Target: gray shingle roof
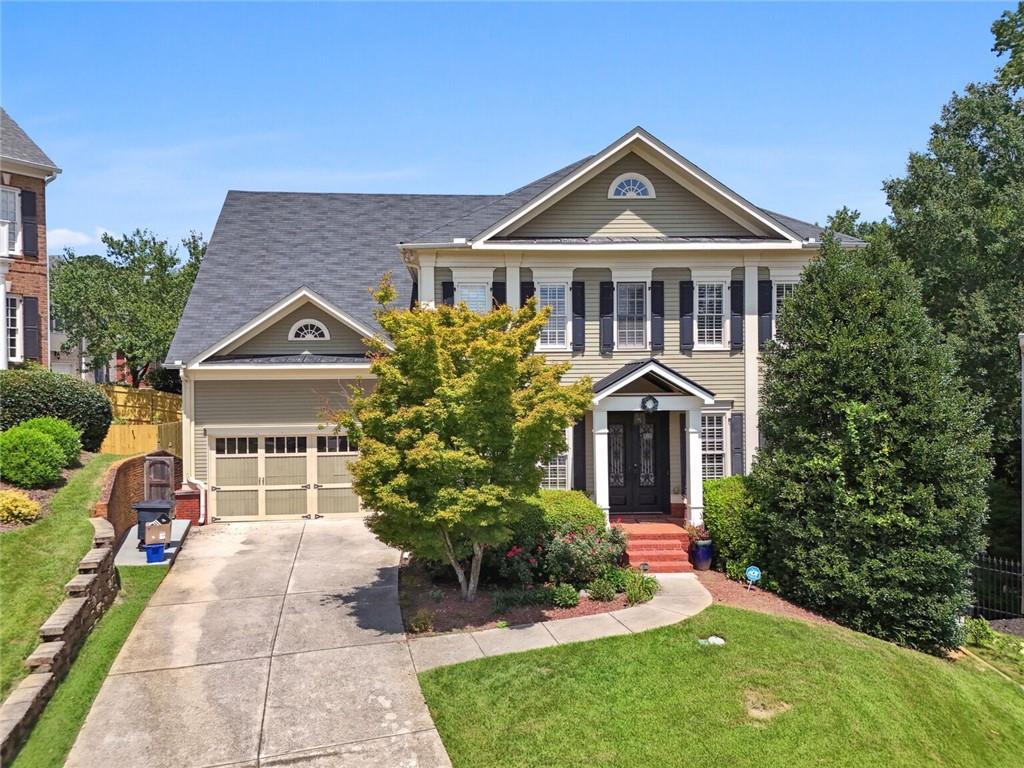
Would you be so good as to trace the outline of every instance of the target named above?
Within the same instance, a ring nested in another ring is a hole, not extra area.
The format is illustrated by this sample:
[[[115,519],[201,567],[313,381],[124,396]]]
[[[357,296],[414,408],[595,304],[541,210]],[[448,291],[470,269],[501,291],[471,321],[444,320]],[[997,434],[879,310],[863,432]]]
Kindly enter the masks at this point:
[[[454,219],[493,200],[495,196],[290,193],[230,191],[227,196],[167,357],[167,362],[188,361],[300,288],[307,287],[372,329],[377,327],[373,317],[374,304],[368,290],[390,269],[401,300],[408,301],[412,283],[396,244],[443,221]]]
[[[28,163],[57,171],[60,170],[46,154],[24,131],[2,107],[0,107],[0,157],[7,159]]]
[[[250,365],[301,364],[359,364],[368,363],[367,355],[339,354],[243,355],[229,355],[212,356],[203,361],[207,364],[237,365],[242,364]]]
[[[412,281],[399,253],[398,243],[450,243],[459,236],[472,239],[557,184],[594,156],[589,156],[504,195],[441,195],[229,192],[213,232],[206,255],[167,356],[167,363],[187,362],[302,287],[310,289],[368,327],[377,329],[373,316],[374,305],[368,289],[390,270],[401,301],[408,301]],[[765,210],[766,214],[800,237],[820,237],[823,230],[815,225]],[[856,238],[840,235],[841,242],[860,243]]]
[[[668,390],[672,390],[672,385],[657,375],[659,370],[683,380],[704,391],[713,397],[715,393],[692,379],[683,375],[656,359],[650,358],[629,362],[596,382],[592,385],[592,391],[597,394],[616,385],[641,368],[651,365],[654,370],[647,374],[656,380]]]

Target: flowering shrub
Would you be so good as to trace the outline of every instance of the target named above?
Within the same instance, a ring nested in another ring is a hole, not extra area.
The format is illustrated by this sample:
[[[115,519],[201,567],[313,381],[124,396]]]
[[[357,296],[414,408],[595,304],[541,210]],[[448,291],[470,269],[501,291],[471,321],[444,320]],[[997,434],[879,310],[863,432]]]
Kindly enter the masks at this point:
[[[549,579],[559,583],[584,584],[603,574],[609,567],[618,564],[624,554],[626,546],[626,536],[620,528],[615,527],[608,529],[588,525],[581,532],[565,527],[553,534],[544,554],[544,569]]]
[[[499,574],[504,580],[520,583],[523,587],[529,587],[537,583],[542,583],[544,579],[542,556],[545,548],[543,543],[539,543],[530,548],[515,543],[498,559],[497,566]]]

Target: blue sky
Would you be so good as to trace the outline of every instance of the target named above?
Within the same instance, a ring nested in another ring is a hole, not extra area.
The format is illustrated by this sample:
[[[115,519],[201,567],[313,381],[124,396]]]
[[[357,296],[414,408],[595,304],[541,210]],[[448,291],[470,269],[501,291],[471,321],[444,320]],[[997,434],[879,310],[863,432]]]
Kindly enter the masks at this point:
[[[601,148],[638,123],[726,183],[761,206],[814,221],[846,203],[875,218],[887,212],[880,181],[902,172],[909,150],[923,148],[942,104],[968,81],[990,79],[995,63],[989,26],[1010,3],[871,5],[813,4],[616,5],[60,4],[3,4],[1,102],[64,171],[47,193],[51,253],[71,244],[80,252],[97,251],[98,233],[145,227],[176,241],[193,228],[210,235],[227,189],[467,193],[503,193]]]

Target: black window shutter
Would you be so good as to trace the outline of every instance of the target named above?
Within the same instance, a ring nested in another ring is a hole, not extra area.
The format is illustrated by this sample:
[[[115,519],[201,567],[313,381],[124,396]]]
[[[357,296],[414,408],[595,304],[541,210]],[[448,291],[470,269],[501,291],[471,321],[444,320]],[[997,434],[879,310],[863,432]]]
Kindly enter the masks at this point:
[[[20,193],[21,205],[22,233],[22,250],[24,256],[38,256],[37,206],[35,192],[23,190]]]
[[[680,492],[687,497],[689,503],[687,480],[688,470],[688,426],[689,413],[680,414],[679,422],[680,424],[680,445],[681,467],[681,483]]]
[[[744,465],[744,421],[743,412],[739,412],[733,411],[730,417],[730,438],[731,468],[732,474],[737,475],[745,474]]]
[[[507,304],[506,286],[506,282],[494,282],[492,285],[492,298],[495,305],[499,306]]]
[[[413,281],[410,302],[410,309],[415,308],[416,305],[419,299],[418,294],[418,281]]]
[[[772,332],[772,280],[758,280],[758,321],[759,349],[764,350],[767,341],[771,338]]]
[[[599,300],[600,320],[600,352],[613,352],[614,346],[614,282],[600,282]]]
[[[572,480],[572,488],[576,490],[586,491],[586,437],[585,420],[581,419],[573,428],[573,457]]]
[[[38,298],[34,296],[25,296],[22,300],[23,332],[23,359],[41,361],[40,319]]]
[[[664,281],[651,281],[651,340],[652,352],[664,352]]]
[[[741,350],[743,346],[744,308],[744,280],[732,280],[730,288],[730,346],[732,350]]]
[[[520,282],[520,305],[525,306],[529,299],[533,297],[535,293],[535,284],[532,282]]]
[[[454,299],[455,287],[454,282],[448,281],[442,281],[442,301],[444,305],[450,306],[454,306]]]
[[[691,351],[694,347],[694,281],[680,281],[679,286],[679,313],[680,335],[680,351]]]
[[[585,283],[581,281],[573,281],[571,286],[572,294],[572,352],[585,352]]]

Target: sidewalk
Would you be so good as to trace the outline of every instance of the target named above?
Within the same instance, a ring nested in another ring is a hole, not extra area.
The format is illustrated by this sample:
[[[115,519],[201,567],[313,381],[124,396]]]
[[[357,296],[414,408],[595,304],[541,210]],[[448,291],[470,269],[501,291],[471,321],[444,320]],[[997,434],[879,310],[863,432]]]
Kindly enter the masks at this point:
[[[661,589],[652,601],[647,603],[607,613],[541,622],[513,627],[490,629],[408,639],[414,665],[417,672],[480,658],[524,651],[556,645],[638,632],[676,623],[700,612],[712,603],[711,595],[700,583],[694,573],[658,574]]]

